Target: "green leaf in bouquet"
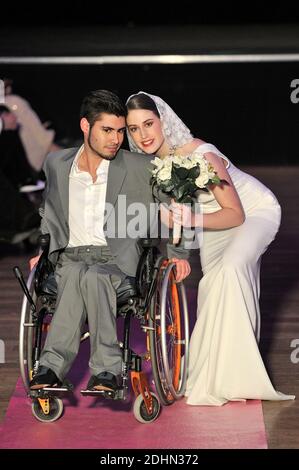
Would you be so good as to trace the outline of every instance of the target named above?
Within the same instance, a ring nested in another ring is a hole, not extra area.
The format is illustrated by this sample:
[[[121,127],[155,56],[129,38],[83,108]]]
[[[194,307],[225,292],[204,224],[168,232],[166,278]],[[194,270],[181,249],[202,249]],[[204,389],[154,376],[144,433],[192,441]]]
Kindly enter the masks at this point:
[[[193,205],[194,204],[194,200],[190,195],[186,195],[181,199],[182,200],[177,202],[180,202],[184,204],[189,204]]]
[[[189,170],[188,178],[192,179],[196,179],[200,174],[200,169],[199,165],[198,165],[194,167]]]
[[[173,165],[172,168],[172,174],[176,175],[180,180],[185,179],[187,178],[190,170],[186,168],[182,167],[179,167],[175,165]]]
[[[175,187],[173,182],[171,180],[167,180],[165,181],[160,183],[160,187],[162,190],[163,191],[168,193],[172,191],[174,188]]]
[[[216,175],[214,177],[210,179],[210,182],[213,184],[219,184],[217,185],[221,184],[221,180],[218,175],[214,174]]]
[[[179,185],[176,189],[177,195],[177,199],[179,203],[180,201],[183,196],[190,195],[191,191],[191,190],[194,186],[193,183],[187,180]]]
[[[191,196],[195,193],[198,189],[197,185],[192,181],[187,180],[189,181],[189,192]]]

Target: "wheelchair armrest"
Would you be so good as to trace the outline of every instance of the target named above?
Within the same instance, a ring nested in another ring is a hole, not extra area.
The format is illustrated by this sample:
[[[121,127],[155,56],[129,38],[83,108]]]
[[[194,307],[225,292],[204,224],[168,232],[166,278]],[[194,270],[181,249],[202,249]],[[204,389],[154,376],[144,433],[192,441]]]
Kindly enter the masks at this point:
[[[54,278],[54,267],[52,263],[48,258],[48,253],[50,237],[49,234],[39,236],[43,245],[44,245],[38,261],[36,267],[34,283],[35,288],[35,292],[39,295],[43,293],[51,293],[53,296],[56,288],[54,286],[55,281]],[[49,277],[49,283],[52,284],[49,288],[44,289]]]

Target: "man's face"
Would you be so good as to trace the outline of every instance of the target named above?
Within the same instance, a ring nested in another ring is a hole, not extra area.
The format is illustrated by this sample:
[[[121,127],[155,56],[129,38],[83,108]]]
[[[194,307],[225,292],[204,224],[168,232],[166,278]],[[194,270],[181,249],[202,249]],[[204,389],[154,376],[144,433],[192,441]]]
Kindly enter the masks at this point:
[[[118,117],[112,114],[102,113],[92,127],[89,124],[84,117],[81,121],[81,128],[84,134],[85,143],[94,154],[106,160],[112,160],[122,144],[124,138],[125,126],[125,117]]]

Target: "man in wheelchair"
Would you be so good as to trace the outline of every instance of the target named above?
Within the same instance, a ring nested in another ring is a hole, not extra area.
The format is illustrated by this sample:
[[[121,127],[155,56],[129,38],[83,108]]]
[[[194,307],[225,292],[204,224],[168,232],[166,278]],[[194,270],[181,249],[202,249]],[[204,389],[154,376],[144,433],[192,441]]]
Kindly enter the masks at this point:
[[[48,155],[44,165],[47,184],[44,195],[44,204],[40,211],[42,218],[41,230],[43,234],[49,234],[50,241],[48,257],[55,267],[55,276],[58,288],[55,311],[40,359],[39,366],[30,383],[31,391],[62,384],[78,352],[82,329],[87,319],[90,333],[90,357],[89,364],[91,375],[87,388],[91,390],[115,391],[119,383],[118,378],[121,373],[122,355],[118,342],[116,329],[117,293],[134,278],[141,252],[139,243],[140,233],[136,234],[132,228],[136,211],[142,205],[145,215],[142,225],[142,238],[156,231],[157,221],[157,210],[151,210],[155,203],[150,183],[150,157],[120,149],[124,137],[126,110],[119,98],[110,91],[98,90],[88,94],[82,102],[80,126],[84,137],[84,143],[80,148],[66,149]],[[187,260],[189,252],[184,247],[167,244],[168,255],[176,264],[176,281],[182,281],[190,272],[190,266]]]

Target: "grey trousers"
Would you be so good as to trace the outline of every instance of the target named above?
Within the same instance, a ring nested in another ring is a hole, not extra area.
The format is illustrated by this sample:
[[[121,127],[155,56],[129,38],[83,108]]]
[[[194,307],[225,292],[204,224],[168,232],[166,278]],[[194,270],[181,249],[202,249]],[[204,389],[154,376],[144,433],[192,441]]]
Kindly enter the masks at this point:
[[[59,257],[55,273],[58,286],[58,293],[55,313],[52,319],[39,364],[51,368],[61,381],[65,377],[78,353],[82,331],[87,318],[90,334],[90,346],[91,350],[89,365],[91,374],[95,375],[105,371],[118,375],[121,371],[121,351],[118,343],[116,327],[116,319],[117,305],[116,290],[127,276],[118,267],[108,247],[83,246],[74,248],[67,248]]]

